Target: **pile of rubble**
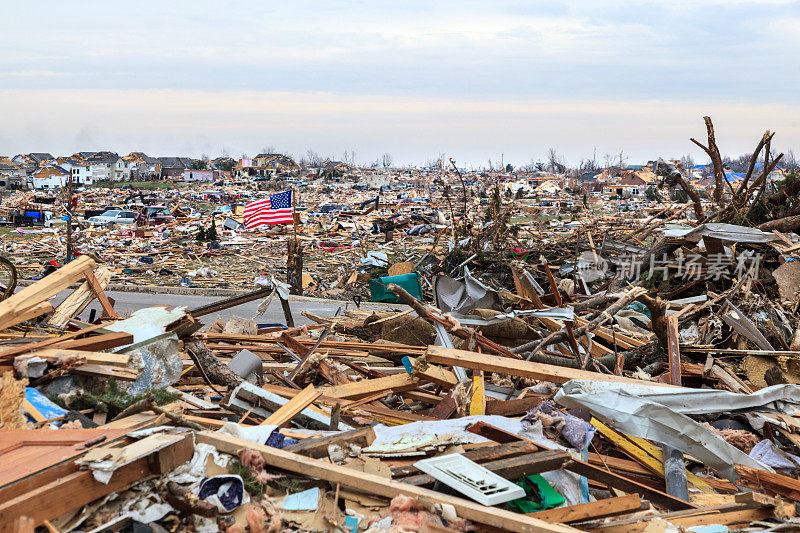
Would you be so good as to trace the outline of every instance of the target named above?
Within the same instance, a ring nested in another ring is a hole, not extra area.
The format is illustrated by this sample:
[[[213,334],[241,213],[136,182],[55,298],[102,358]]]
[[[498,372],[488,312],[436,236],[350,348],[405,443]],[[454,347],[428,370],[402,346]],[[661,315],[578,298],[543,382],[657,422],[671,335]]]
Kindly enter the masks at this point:
[[[496,197],[483,212],[464,202],[462,217],[424,221],[369,215],[375,234],[354,221],[360,241],[338,228],[334,240],[351,239],[345,283],[385,304],[383,312],[366,311],[345,302],[333,316],[292,312],[287,284],[271,279],[255,290],[195,309],[154,307],[120,318],[104,293],[112,270],[84,254],[0,303],[0,424],[0,530],[5,531],[315,531],[659,531],[798,530],[800,493],[800,238],[791,231],[793,177],[767,195],[745,185],[727,204],[666,205],[641,218],[588,209],[571,224],[512,223],[519,208]],[[258,325],[256,317],[213,320],[215,313],[261,299],[261,310],[281,302],[285,325]],[[277,249],[268,255],[290,272],[304,232],[280,236],[290,244],[288,264]],[[104,315],[92,324],[76,318],[97,297]],[[77,288],[55,310],[48,299],[79,281]],[[307,255],[300,272],[316,272]]]

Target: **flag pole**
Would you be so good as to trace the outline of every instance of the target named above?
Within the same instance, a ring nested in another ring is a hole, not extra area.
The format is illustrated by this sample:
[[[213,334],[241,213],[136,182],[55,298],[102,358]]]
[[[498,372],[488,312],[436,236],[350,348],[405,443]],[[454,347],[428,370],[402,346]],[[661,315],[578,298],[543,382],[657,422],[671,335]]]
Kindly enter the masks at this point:
[[[294,239],[297,240],[297,230],[298,216],[296,210],[296,190],[294,187],[292,190],[292,213],[294,233]]]

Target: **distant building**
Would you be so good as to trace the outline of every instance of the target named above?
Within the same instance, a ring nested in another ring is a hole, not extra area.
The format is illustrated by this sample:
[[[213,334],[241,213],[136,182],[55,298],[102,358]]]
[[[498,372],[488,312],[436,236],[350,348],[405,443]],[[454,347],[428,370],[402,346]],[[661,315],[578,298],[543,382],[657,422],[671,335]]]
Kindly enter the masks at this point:
[[[53,189],[61,189],[69,180],[70,172],[62,167],[54,163],[47,163],[32,174],[31,181],[33,189],[42,189],[46,190]]]
[[[218,171],[210,170],[204,170],[184,169],[181,175],[181,179],[185,181],[194,182],[210,182],[214,180],[215,172]]]
[[[122,181],[118,179],[117,162],[121,159],[118,153],[106,151],[99,151],[84,159],[84,163],[90,167],[86,174],[91,173],[93,182],[100,181]]]
[[[158,160],[161,166],[161,175],[162,179],[181,179],[184,170],[191,168],[191,166],[194,160],[188,157],[157,157]]]
[[[26,177],[27,174],[24,166],[10,162],[12,160],[7,160],[0,163],[0,189],[5,190],[23,188],[25,187]]]
[[[158,158],[148,156],[141,152],[132,152],[127,156],[122,158],[129,163],[129,178],[135,180],[140,179],[152,179],[161,176],[161,163]]]
[[[603,186],[603,197],[608,198],[617,196],[626,198],[629,197],[640,197],[644,196],[647,185],[644,179],[632,174],[619,179],[614,182],[609,182]]]

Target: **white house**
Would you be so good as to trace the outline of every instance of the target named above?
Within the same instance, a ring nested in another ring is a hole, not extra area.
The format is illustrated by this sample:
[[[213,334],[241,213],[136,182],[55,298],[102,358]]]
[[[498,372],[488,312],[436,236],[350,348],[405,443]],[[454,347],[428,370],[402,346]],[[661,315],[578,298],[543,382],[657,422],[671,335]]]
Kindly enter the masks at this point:
[[[31,182],[34,189],[60,189],[69,181],[70,172],[54,162],[44,165],[32,174]]]
[[[195,181],[210,182],[214,180],[214,170],[201,170],[185,169],[182,174],[182,179],[185,181]]]

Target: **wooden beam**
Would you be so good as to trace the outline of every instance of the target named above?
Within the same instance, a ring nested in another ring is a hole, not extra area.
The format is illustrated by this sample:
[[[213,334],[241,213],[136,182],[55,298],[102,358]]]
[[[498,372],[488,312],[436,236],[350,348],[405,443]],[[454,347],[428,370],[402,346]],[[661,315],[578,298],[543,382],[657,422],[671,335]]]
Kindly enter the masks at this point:
[[[197,435],[198,442],[209,444],[216,447],[219,451],[234,455],[241,449],[249,449],[260,452],[266,464],[272,467],[312,477],[323,479],[329,482],[390,499],[402,494],[412,497],[423,497],[435,503],[449,504],[454,507],[458,516],[469,520],[505,530],[519,533],[538,532],[577,532],[573,528],[559,524],[552,524],[533,518],[497,508],[484,506],[478,503],[363,472],[359,472],[349,468],[308,458],[294,453],[226,435],[210,432],[202,432]]]
[[[564,469],[577,473],[591,479],[613,487],[628,493],[639,493],[657,505],[670,510],[693,509],[697,507],[690,503],[627,478],[582,461],[574,459],[565,465]],[[501,429],[482,422],[478,422],[467,428],[467,430],[499,443],[506,443],[518,440],[528,440]],[[548,449],[538,444],[536,445],[543,449]]]
[[[322,395],[322,391],[318,391],[313,384],[311,384],[265,419],[260,425],[272,425],[283,426]]]
[[[465,450],[462,455],[467,458],[478,463],[484,463],[508,457],[537,452],[538,447],[526,441],[518,441],[506,444],[479,443],[479,447]],[[393,478],[422,474],[413,464],[404,465],[391,468]]]
[[[114,332],[106,334],[89,336],[79,339],[68,340],[55,343],[51,347],[57,348],[88,351],[101,351],[128,345],[133,343],[133,335],[125,332]]]
[[[484,415],[486,410],[486,399],[485,392],[484,375],[482,371],[475,371],[473,376],[472,389],[470,401],[469,412],[470,415]]]
[[[363,447],[368,446],[374,439],[374,431],[369,428],[341,432],[331,435],[325,437],[304,439],[300,442],[287,446],[284,450],[309,457],[316,458],[328,457],[328,445],[348,442]]]
[[[131,354],[123,354],[99,352],[52,348],[45,348],[31,353],[34,355],[50,361],[55,361],[62,357],[73,355],[85,359],[85,364],[98,365],[106,365],[122,367],[127,367]]]
[[[410,358],[414,370],[412,375],[422,380],[434,383],[446,389],[452,389],[459,381],[455,374],[451,371],[440,366],[423,364],[416,365],[419,359]]]
[[[667,317],[668,362],[669,360],[669,376],[671,385],[681,386],[681,366],[679,342],[678,319],[674,314]]]
[[[45,301],[34,305],[12,316],[1,323],[0,328],[5,329],[9,328],[53,311],[53,305],[49,302]]]
[[[642,510],[642,502],[639,494],[629,494],[621,497],[613,497],[597,501],[530,513],[525,513],[529,516],[550,522],[566,523],[603,518]]]
[[[66,326],[71,319],[79,315],[91,302],[95,298],[95,294],[89,281],[85,281],[59,304],[52,315],[48,320],[51,325],[62,327]],[[97,280],[101,288],[105,289],[109,283],[112,277],[112,273],[110,269],[105,266],[100,266],[94,272],[94,276]]]
[[[101,305],[101,306],[107,317],[114,319],[120,319],[119,315],[117,314],[102,287],[101,284],[95,276],[93,270],[87,270],[84,275],[92,291],[97,298]]]
[[[84,255],[79,257],[31,285],[23,289],[0,303],[0,329],[5,329],[23,321],[19,319],[34,308],[43,304],[47,300],[83,277],[85,271],[94,269],[95,261],[88,256]]]
[[[530,453],[521,456],[485,462],[482,466],[504,478],[514,480],[530,475],[561,469],[565,463],[572,459],[567,452],[560,450],[549,450]],[[405,483],[418,486],[432,484],[436,480],[426,473],[401,479]]]
[[[101,328],[107,324],[96,324],[78,331],[61,336],[52,337],[36,342],[8,348],[0,351],[0,358],[5,358],[14,356],[53,345],[71,340]]]
[[[487,398],[486,409],[486,415],[513,416],[523,414],[540,405],[544,400],[544,395],[529,394],[522,398],[504,401],[490,398]]]
[[[0,503],[0,533],[12,531],[10,527],[18,517],[25,516],[32,518],[37,526],[68,512],[79,508],[112,492],[123,490],[147,478],[152,474],[151,463],[158,464],[160,469],[167,468],[172,469],[191,458],[193,447],[186,444],[192,438],[190,436],[169,445],[155,453],[164,458],[161,462],[153,462],[154,454],[140,458],[117,469],[108,484],[104,484],[94,479],[92,472],[88,470],[75,471],[7,501]],[[172,456],[173,448],[178,448],[183,452]]]
[[[579,379],[631,384],[669,387],[671,385],[658,382],[645,381],[600,373],[526,361],[514,360],[507,358],[436,346],[429,346],[426,351],[425,357],[428,362],[473,369],[481,369],[487,372],[495,372],[508,375],[548,381],[561,384],[573,379]]]
[[[364,380],[331,387],[325,390],[324,394],[329,397],[351,399],[355,399],[372,394],[379,391],[394,392],[399,392],[416,388],[420,384],[418,379],[405,373],[396,374],[396,375],[373,379]]]

